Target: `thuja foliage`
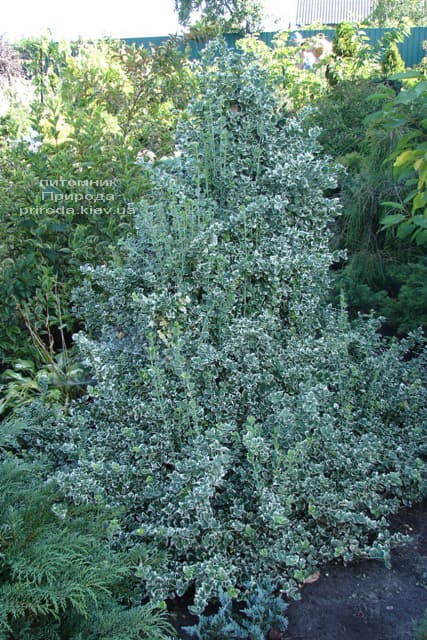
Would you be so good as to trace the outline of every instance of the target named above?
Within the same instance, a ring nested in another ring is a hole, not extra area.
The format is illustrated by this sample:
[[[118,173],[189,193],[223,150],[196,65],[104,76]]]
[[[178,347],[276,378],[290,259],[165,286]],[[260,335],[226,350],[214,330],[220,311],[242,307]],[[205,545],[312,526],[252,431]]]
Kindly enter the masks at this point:
[[[191,105],[178,137],[178,158],[153,170],[151,198],[142,204],[135,236],[128,240],[123,265],[87,269],[87,281],[76,297],[89,329],[77,339],[96,380],[89,399],[71,405],[68,416],[47,418],[47,409],[33,407],[20,419],[28,431],[27,447],[35,457],[41,449],[57,467],[56,481],[75,503],[102,501],[126,508],[122,536],[129,546],[143,541],[153,553],[136,571],[143,589],[156,598],[185,593],[191,585],[195,588],[194,612],[201,614],[208,600],[224,592],[246,599],[267,579],[286,594],[295,595],[301,582],[320,564],[332,559],[379,558],[387,561],[393,537],[388,530],[386,516],[425,494],[421,448],[425,401],[422,383],[422,357],[416,335],[401,343],[383,343],[372,320],[351,326],[344,309],[334,310],[325,303],[333,257],[329,247],[331,221],[338,212],[338,202],[324,194],[336,186],[329,162],[320,155],[314,129],[304,136],[299,121],[283,122],[267,72],[250,53],[234,54],[217,44],[208,47],[198,70],[202,97]]]
[[[162,610],[151,604],[131,608],[129,604],[131,593],[127,586],[132,574],[129,558],[110,550],[107,523],[98,509],[77,507],[66,504],[57,488],[51,483],[46,485],[42,482],[40,468],[10,456],[0,463],[0,480],[2,488],[0,503],[0,639],[41,640],[47,638],[51,640],[129,640],[134,639],[165,640],[171,629]]]

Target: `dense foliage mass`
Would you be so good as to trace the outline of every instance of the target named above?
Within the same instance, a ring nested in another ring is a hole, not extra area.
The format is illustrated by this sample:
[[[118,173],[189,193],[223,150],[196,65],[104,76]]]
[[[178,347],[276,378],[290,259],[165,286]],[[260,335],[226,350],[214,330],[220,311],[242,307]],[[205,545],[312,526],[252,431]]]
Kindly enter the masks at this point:
[[[142,167],[146,156],[160,157],[172,150],[177,111],[185,106],[191,92],[191,76],[183,57],[173,42],[154,50],[126,46],[116,42],[82,43],[73,46],[54,43],[45,38],[39,41],[22,43],[21,48],[26,71],[32,78],[24,84],[32,94],[23,109],[24,97],[8,95],[10,104],[0,121],[3,135],[0,145],[0,206],[2,221],[0,236],[0,258],[2,270],[0,293],[3,303],[0,331],[0,368],[19,358],[35,362],[37,367],[49,364],[31,339],[28,325],[48,344],[53,335],[55,351],[64,348],[58,334],[62,327],[70,336],[79,323],[71,309],[70,292],[80,281],[80,265],[95,264],[116,253],[117,240],[133,228],[133,203],[140,198],[149,185]],[[58,319],[58,302],[61,312]]]
[[[318,95],[308,122],[321,127],[319,139],[325,151],[337,160],[346,170],[339,175],[339,190],[343,207],[343,216],[334,229],[334,246],[346,250],[348,257],[335,272],[335,301],[344,292],[352,314],[374,310],[383,317],[383,328],[386,332],[404,335],[412,329],[427,326],[426,252],[425,239],[427,214],[425,202],[425,125],[426,111],[425,76],[423,70],[401,73],[403,60],[396,58],[395,45],[405,32],[389,31],[382,39],[381,47],[375,50],[352,28],[338,30],[345,42],[334,44],[335,53],[326,70],[330,87]],[[349,35],[353,51],[346,44]]]
[[[119,240],[133,228],[134,203],[150,186],[145,160],[169,153],[173,145],[175,121],[196,86],[188,65],[173,41],[155,50],[122,46],[117,43],[81,43],[70,46],[44,39],[20,43],[21,63],[14,48],[3,44],[3,58],[0,170],[2,231],[0,238],[2,273],[0,288],[4,302],[0,330],[0,354],[3,384],[0,414],[39,395],[66,404],[89,379],[71,347],[71,333],[81,326],[82,318],[72,310],[71,291],[81,280],[80,265],[98,263],[108,257],[120,261]],[[343,288],[352,313],[374,310],[385,318],[385,330],[402,334],[426,323],[425,249],[410,241],[416,230],[421,240],[425,218],[422,208],[425,195],[425,174],[423,161],[425,97],[422,77],[388,81],[387,75],[402,68],[394,47],[405,31],[393,29],[374,47],[354,25],[343,25],[338,29],[331,56],[323,54],[313,69],[301,69],[302,50],[322,50],[320,35],[307,40],[302,48],[292,45],[288,33],[278,34],[271,49],[252,37],[240,41],[239,47],[252,52],[267,66],[274,90],[279,94],[283,117],[294,115],[307,105],[316,106],[306,123],[323,128],[319,139],[325,151],[348,168],[348,177],[341,174],[337,191],[341,191],[344,204],[343,224],[334,224],[335,246],[346,249],[350,260],[337,271],[335,304]],[[397,90],[404,89],[393,99],[385,84]],[[366,124],[364,118],[377,110],[376,120]],[[410,183],[418,178],[419,188],[415,193]]]
[[[340,160],[347,168],[347,175],[341,179],[341,193],[344,215],[335,238],[336,246],[347,249],[349,260],[337,274],[336,283],[337,289],[344,289],[349,305],[353,312],[375,310],[383,316],[385,330],[403,335],[414,328],[427,326],[426,251],[427,208],[425,203],[424,160],[426,140],[421,122],[425,120],[427,105],[423,77],[415,77],[396,95],[394,88],[365,81],[353,87],[343,85],[333,92],[344,93],[345,99],[334,104],[343,121],[341,143],[348,142],[348,146],[340,145],[335,130],[329,139],[328,146],[336,142]],[[326,124],[321,138],[327,142],[329,129],[326,121],[335,96],[328,96],[321,107],[322,120]],[[345,104],[351,99],[356,106],[352,111],[359,124],[352,127]]]
[[[209,599],[227,591],[229,597],[250,598],[267,579],[288,595],[297,595],[298,585],[322,563],[332,559],[381,558],[387,562],[392,536],[385,517],[424,495],[422,448],[426,398],[422,382],[423,359],[416,335],[400,343],[380,340],[375,321],[351,325],[344,309],[335,310],[326,304],[330,265],[334,258],[329,247],[331,221],[339,211],[337,200],[325,195],[336,183],[327,160],[321,157],[314,129],[305,136],[298,120],[283,121],[267,71],[251,53],[235,55],[215,46],[206,51],[199,74],[202,98],[192,104],[178,138],[178,158],[153,170],[150,180],[153,186],[136,219],[136,236],[127,241],[122,265],[86,269],[87,280],[77,296],[89,332],[78,337],[79,346],[94,374],[91,398],[72,405],[67,416],[36,405],[12,424],[33,456],[42,450],[56,467],[55,480],[75,504],[98,502],[125,507],[120,538],[129,548],[142,541],[151,552],[136,572],[144,592],[157,599],[181,594],[195,586],[194,611],[201,615]]]
[[[0,505],[0,637],[29,639],[165,639],[172,634],[161,609],[165,598],[192,594],[198,622],[187,631],[200,640],[263,640],[286,629],[284,594],[297,597],[299,586],[328,560],[389,559],[390,546],[401,538],[388,531],[387,516],[425,496],[425,355],[421,333],[412,331],[426,323],[425,66],[404,75],[396,44],[405,31],[392,30],[376,47],[353,25],[340,25],[331,51],[320,34],[296,46],[286,33],[277,35],[271,49],[252,36],[239,42],[239,53],[229,53],[220,42],[209,46],[194,74],[173,41],[153,51],[103,42],[67,46],[45,39],[20,44],[21,61],[12,47],[0,46],[1,99],[0,195],[3,316],[0,339],[3,379],[0,413],[9,414],[0,433],[0,481],[4,490]],[[318,56],[313,68],[303,68],[304,52],[314,50]],[[348,319],[375,308],[385,319]],[[381,333],[405,335],[405,339],[381,339]],[[205,15],[202,31],[217,20]],[[186,12],[202,3],[182,2]],[[79,209],[97,206],[99,215]]]

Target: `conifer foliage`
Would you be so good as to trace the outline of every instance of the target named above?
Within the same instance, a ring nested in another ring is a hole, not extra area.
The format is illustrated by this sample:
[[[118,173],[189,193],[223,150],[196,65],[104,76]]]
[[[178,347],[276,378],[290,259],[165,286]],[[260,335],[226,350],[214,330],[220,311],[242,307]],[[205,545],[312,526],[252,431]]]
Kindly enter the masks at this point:
[[[131,577],[131,562],[121,554],[112,552],[106,533],[105,520],[101,519],[99,510],[68,506],[52,483],[44,484],[40,477],[41,468],[10,457],[0,463],[0,480],[2,491],[0,504],[0,640],[144,640],[165,640],[171,630],[164,613],[151,603],[131,608],[125,602],[130,593],[123,586]]]

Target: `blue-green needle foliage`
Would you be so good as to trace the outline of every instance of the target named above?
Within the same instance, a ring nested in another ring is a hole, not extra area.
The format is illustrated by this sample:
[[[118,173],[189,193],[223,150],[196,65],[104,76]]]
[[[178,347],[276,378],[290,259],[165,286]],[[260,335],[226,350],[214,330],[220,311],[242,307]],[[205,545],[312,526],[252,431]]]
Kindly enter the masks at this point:
[[[281,597],[274,597],[272,584],[268,584],[256,586],[247,597],[246,607],[242,609],[233,605],[233,600],[230,594],[221,591],[219,595],[219,607],[218,612],[212,615],[200,615],[198,624],[184,629],[199,640],[222,640],[226,638],[230,640],[244,639],[249,640],[264,640],[271,629],[279,632],[287,629],[287,621],[285,617],[287,606]]]
[[[303,135],[299,121],[284,121],[266,72],[250,53],[227,53],[221,45],[209,46],[200,66],[201,98],[193,102],[179,131],[177,156],[152,168],[152,196],[141,204],[135,235],[127,242],[123,264],[92,269],[75,299],[86,319],[88,331],[77,339],[96,381],[89,398],[71,406],[68,416],[58,417],[35,405],[22,421],[28,431],[27,446],[35,456],[40,447],[57,467],[56,480],[74,502],[101,500],[126,508],[122,534],[129,546],[144,541],[153,553],[136,571],[144,589],[154,598],[184,594],[191,585],[195,587],[194,611],[200,615],[208,601],[223,591],[244,600],[266,579],[291,596],[319,565],[332,559],[379,558],[387,562],[390,546],[396,539],[388,531],[386,516],[424,495],[422,446],[426,401],[422,380],[422,357],[416,335],[403,342],[383,343],[374,320],[351,325],[344,309],[335,310],[326,304],[332,255],[329,248],[330,224],[339,211],[339,203],[328,195],[336,184],[328,160],[320,156],[314,129]]]

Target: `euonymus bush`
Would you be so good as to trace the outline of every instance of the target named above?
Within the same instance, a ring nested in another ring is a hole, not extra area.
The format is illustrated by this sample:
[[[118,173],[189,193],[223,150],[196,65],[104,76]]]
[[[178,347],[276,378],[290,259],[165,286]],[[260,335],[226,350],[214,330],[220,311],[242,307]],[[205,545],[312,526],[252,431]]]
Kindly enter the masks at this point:
[[[86,320],[89,333],[78,335],[78,344],[96,379],[88,398],[78,402],[62,417],[36,404],[14,424],[33,456],[42,449],[57,467],[56,480],[76,503],[99,501],[126,508],[121,537],[128,546],[143,542],[153,551],[137,572],[144,588],[154,598],[180,594],[195,585],[195,611],[201,613],[209,599],[225,592],[231,597],[248,594],[268,579],[289,595],[296,595],[298,585],[322,563],[333,559],[378,558],[387,561],[392,537],[387,528],[387,515],[423,496],[422,425],[425,414],[421,348],[415,335],[404,342],[385,343],[378,335],[376,322],[367,320],[351,326],[344,309],[335,310],[326,303],[332,254],[328,246],[330,225],[340,206],[327,193],[336,185],[328,161],[320,156],[314,129],[304,136],[299,121],[283,123],[267,73],[250,53],[232,54],[217,45],[208,48],[199,70],[202,98],[192,104],[178,136],[178,156],[152,170],[150,198],[142,204],[135,234],[126,244],[123,265],[88,268],[86,282],[75,299]]]

